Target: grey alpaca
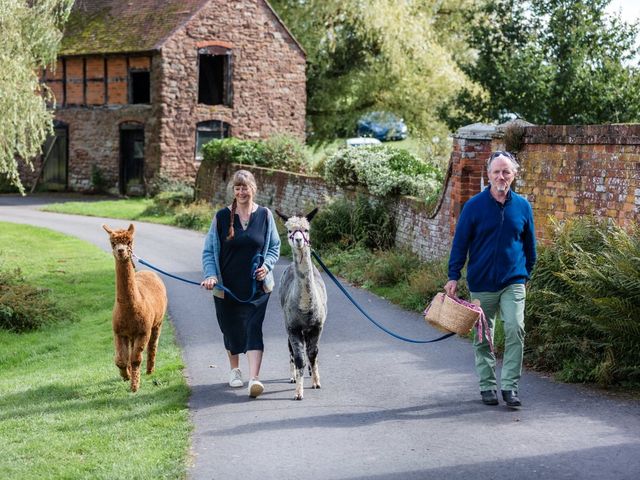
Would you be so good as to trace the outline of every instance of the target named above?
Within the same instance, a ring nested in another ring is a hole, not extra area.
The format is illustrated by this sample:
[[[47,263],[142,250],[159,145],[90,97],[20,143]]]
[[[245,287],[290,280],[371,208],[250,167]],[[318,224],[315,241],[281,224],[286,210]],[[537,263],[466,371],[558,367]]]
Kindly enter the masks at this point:
[[[290,357],[291,382],[296,384],[294,400],[303,400],[303,383],[305,363],[305,350],[308,357],[312,380],[312,388],[321,388],[318,361],[318,345],[327,313],[327,298],[325,284],[319,272],[312,262],[309,238],[310,222],[317,212],[317,208],[305,216],[286,216],[276,210],[277,214],[284,220],[287,230],[288,242],[292,248],[293,261],[286,269],[281,278],[279,286],[280,302],[284,312],[285,324],[288,335],[288,342]]]

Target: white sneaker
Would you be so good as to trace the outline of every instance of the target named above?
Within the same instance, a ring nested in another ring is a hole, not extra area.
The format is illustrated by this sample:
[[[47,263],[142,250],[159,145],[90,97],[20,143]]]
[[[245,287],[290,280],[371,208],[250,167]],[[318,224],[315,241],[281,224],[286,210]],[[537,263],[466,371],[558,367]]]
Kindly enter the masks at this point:
[[[244,384],[241,371],[239,368],[235,368],[230,371],[229,378],[229,386],[234,388],[238,388],[243,386]]]
[[[257,379],[252,379],[249,381],[248,392],[249,396],[253,398],[256,398],[262,394],[264,390],[264,385]]]

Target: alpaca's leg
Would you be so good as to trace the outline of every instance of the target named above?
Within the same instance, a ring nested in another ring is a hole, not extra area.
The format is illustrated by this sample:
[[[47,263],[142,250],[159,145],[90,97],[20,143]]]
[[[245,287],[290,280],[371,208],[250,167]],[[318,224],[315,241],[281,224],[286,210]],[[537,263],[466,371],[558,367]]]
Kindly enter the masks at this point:
[[[318,356],[319,348],[318,346],[321,332],[321,328],[314,328],[305,335],[305,339],[307,354],[308,355],[311,372],[312,382],[312,388],[321,388],[319,371]]]
[[[153,373],[155,366],[155,362],[157,349],[161,331],[162,325],[161,323],[152,328],[151,334],[147,348],[147,362],[146,373],[149,374]]]
[[[120,335],[114,335],[115,351],[115,365],[119,368],[121,376],[127,382],[130,378],[131,371],[129,365],[129,342],[128,338]]]
[[[295,369],[295,377],[296,387],[294,399],[299,400],[303,400],[303,393],[304,371],[305,364],[304,351],[304,339],[301,331],[294,331],[296,332],[289,331],[289,340],[293,353],[293,357]]]
[[[290,355],[290,383],[295,383],[295,370],[294,355],[290,339],[288,339],[288,347]]]
[[[142,361],[144,348],[147,344],[150,336],[139,336],[134,339],[130,353],[131,365],[131,391],[134,392],[138,391],[140,380],[140,368]]]

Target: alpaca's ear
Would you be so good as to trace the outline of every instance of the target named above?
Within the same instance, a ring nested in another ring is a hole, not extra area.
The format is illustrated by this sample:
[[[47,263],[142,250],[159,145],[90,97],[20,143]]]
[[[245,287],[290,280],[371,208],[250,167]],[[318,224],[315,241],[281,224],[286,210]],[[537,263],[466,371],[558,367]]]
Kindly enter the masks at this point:
[[[283,214],[277,209],[275,209],[276,214],[285,222],[287,222],[289,218],[289,217]]]
[[[133,234],[135,229],[134,225],[131,223],[128,229],[128,232],[131,234]]]
[[[106,224],[102,224],[102,228],[109,234],[113,233],[112,232],[112,231]]]
[[[318,208],[316,207],[310,212],[306,215],[305,216],[310,223],[311,221],[318,212]]]

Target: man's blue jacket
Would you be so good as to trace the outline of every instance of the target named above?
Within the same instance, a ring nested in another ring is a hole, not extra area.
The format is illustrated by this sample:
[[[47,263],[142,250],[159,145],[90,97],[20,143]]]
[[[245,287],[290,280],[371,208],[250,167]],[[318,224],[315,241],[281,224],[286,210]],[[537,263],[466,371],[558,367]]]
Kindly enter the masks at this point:
[[[461,271],[468,257],[467,274],[467,282],[471,292],[497,292],[509,285],[526,283],[530,276],[536,260],[536,243],[532,208],[526,199],[510,190],[504,205],[494,199],[491,194],[490,186],[468,200],[463,207],[457,224],[450,255],[448,278],[452,280],[460,280]]]

